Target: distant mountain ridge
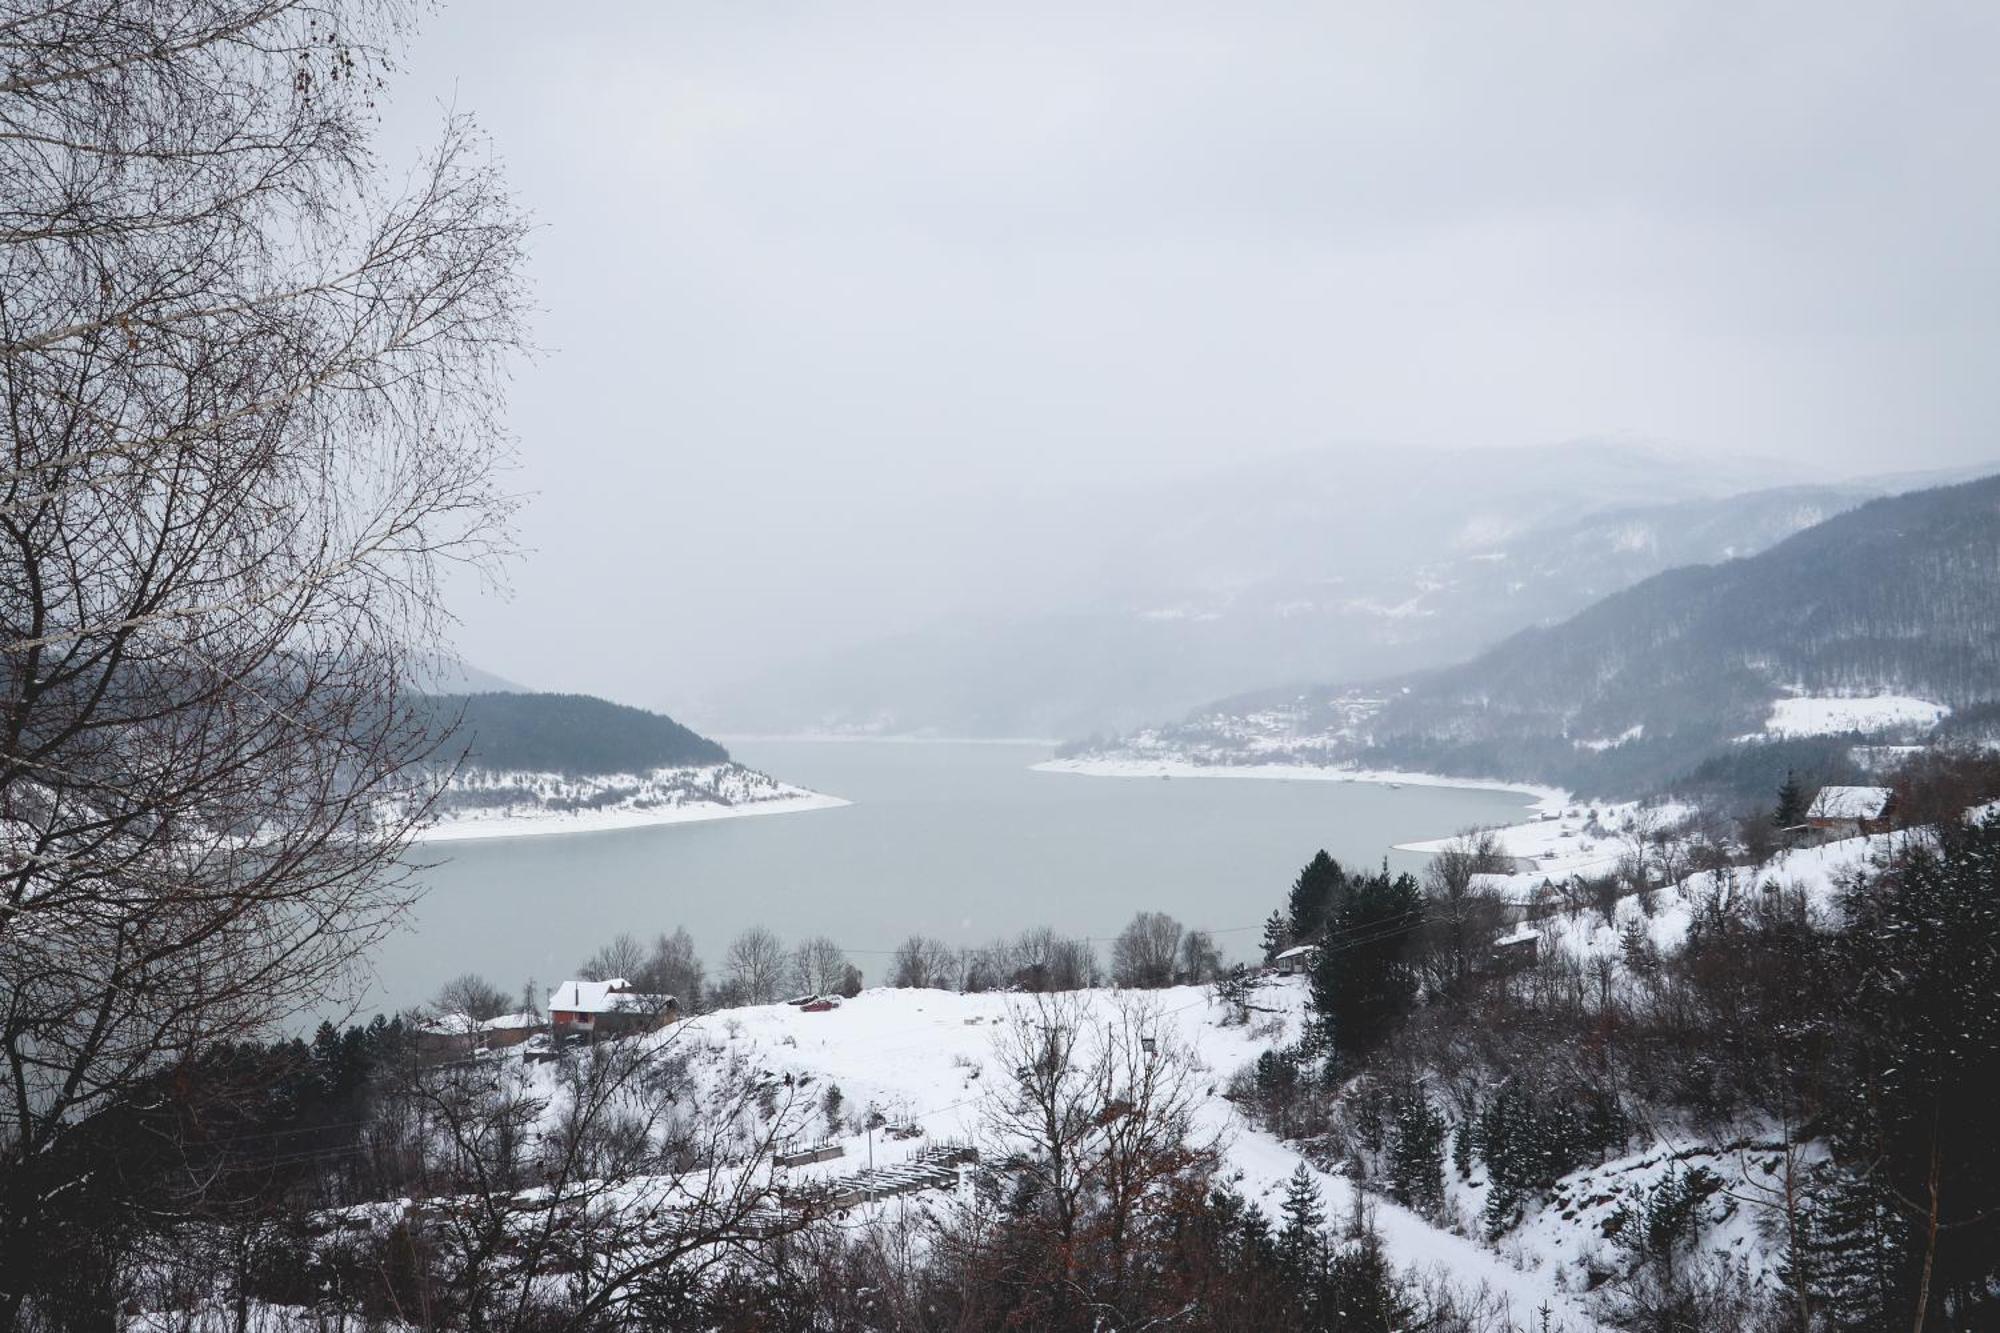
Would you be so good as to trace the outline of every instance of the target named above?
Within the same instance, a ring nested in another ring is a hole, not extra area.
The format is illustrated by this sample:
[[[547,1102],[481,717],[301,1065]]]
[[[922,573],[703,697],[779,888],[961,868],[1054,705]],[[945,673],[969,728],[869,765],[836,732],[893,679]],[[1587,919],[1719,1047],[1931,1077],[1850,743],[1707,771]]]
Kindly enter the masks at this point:
[[[971,614],[741,679],[724,696],[698,699],[700,715],[746,731],[1042,736],[1129,729],[1244,689],[1395,675],[1465,659],[1527,626],[1554,622],[1663,569],[1750,554],[1863,501],[1919,482],[1909,477],[1794,483],[1789,468],[1686,459],[1631,445],[1586,442],[1526,450],[1374,451],[1347,456],[1313,455],[1252,465],[1186,486],[1154,485],[1035,519],[1038,546],[1063,533],[1065,577],[1027,609]]]
[[[1673,778],[1746,736],[1760,734],[1775,702],[1788,694],[1914,696],[1958,709],[2000,700],[2000,476],[1872,500],[1744,558],[1670,569],[1598,601],[1560,624],[1524,630],[1459,665],[1360,685],[1251,693],[1204,710],[1182,724],[1083,749],[1091,753],[1180,753],[1222,763],[1279,759],[1537,780],[1593,791],[1633,790]]]

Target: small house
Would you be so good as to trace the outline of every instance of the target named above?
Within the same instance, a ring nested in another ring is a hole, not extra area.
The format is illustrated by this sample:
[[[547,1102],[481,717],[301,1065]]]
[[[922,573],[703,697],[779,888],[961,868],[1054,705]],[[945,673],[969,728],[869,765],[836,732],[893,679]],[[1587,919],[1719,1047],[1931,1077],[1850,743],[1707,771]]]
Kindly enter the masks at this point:
[[[1820,789],[1807,811],[1806,825],[1828,840],[1873,834],[1889,831],[1895,794],[1891,788],[1878,786],[1828,786]]]
[[[1283,950],[1273,957],[1272,966],[1283,975],[1296,975],[1310,972],[1317,961],[1320,950],[1318,944],[1301,944]]]
[[[1534,966],[1537,961],[1541,932],[1530,927],[1521,926],[1495,940],[1492,953],[1493,965],[1497,971],[1510,972]]]
[[[1468,893],[1491,898],[1499,903],[1507,920],[1514,922],[1554,914],[1563,904],[1563,894],[1549,874],[1536,871],[1532,872],[1498,873],[1483,872],[1471,874],[1467,883]]]
[[[522,1043],[541,1030],[543,1025],[539,1016],[528,1011],[479,1020],[463,1013],[444,1014],[417,1022],[413,1028],[418,1051],[424,1055],[447,1056],[502,1049]]]
[[[676,997],[639,992],[623,977],[601,981],[569,980],[552,991],[549,1000],[550,1027],[557,1039],[578,1035],[591,1039],[652,1031],[678,1020],[680,1011]]]

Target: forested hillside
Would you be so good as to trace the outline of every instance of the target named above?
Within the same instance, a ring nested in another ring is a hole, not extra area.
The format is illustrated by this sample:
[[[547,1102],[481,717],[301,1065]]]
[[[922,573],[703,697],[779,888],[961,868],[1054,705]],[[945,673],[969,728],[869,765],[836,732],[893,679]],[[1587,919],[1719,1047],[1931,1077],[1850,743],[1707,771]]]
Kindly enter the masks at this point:
[[[1874,501],[1747,559],[1671,571],[1604,600],[1560,626],[1523,632],[1478,658],[1420,681],[1391,699],[1374,725],[1374,749],[1401,757],[1489,765],[1525,746],[1552,749],[1567,768],[1588,754],[1584,767],[1638,773],[1683,765],[1735,736],[1761,732],[1774,700],[1790,689],[1814,695],[1905,694],[1961,708],[2000,696],[2000,477]],[[1579,751],[1574,742],[1627,736],[1623,743]]]
[[[1816,734],[1895,736],[1923,726],[1865,714],[1858,701],[1880,697],[1901,708],[1975,709],[2000,697],[2000,477],[1875,500],[1805,530],[1752,557],[1669,570],[1603,599],[1559,625],[1522,631],[1458,666],[1383,681],[1245,696],[1196,715],[1184,724],[1085,747],[1084,753],[1188,757],[1215,764],[1288,760],[1541,780],[1583,791],[1630,792],[1651,789],[1729,754],[1747,736],[1774,748],[1817,745],[1773,726],[1779,701],[1855,701],[1853,722],[1822,720]]]
[[[570,776],[615,773],[638,774],[661,768],[728,763],[728,750],[666,716],[580,694],[478,693],[430,696],[426,701],[435,727],[451,732],[446,752],[455,755],[463,748],[469,763],[480,768],[518,772],[556,773]]]

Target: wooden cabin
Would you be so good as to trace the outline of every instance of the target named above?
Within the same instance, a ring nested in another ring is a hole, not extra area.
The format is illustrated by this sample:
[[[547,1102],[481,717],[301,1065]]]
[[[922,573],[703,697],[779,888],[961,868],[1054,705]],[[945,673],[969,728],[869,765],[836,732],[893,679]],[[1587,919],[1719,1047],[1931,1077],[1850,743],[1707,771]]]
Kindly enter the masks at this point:
[[[623,977],[601,981],[568,980],[558,987],[549,996],[550,1028],[558,1041],[577,1034],[592,1040],[655,1030],[680,1019],[680,1009],[676,997],[639,992]]]

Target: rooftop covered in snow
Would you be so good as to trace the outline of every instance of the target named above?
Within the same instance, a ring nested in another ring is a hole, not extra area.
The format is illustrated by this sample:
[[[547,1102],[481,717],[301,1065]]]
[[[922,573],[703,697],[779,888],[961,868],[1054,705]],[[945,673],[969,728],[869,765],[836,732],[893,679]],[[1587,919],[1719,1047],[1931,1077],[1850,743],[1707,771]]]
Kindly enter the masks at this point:
[[[1820,789],[1808,811],[1808,820],[1871,820],[1881,818],[1893,796],[1891,788],[1876,786],[1830,786]]]
[[[603,981],[567,980],[550,993],[549,1006],[551,1011],[585,1014],[657,1012],[678,1005],[674,996],[640,993],[625,978],[613,978]]]

